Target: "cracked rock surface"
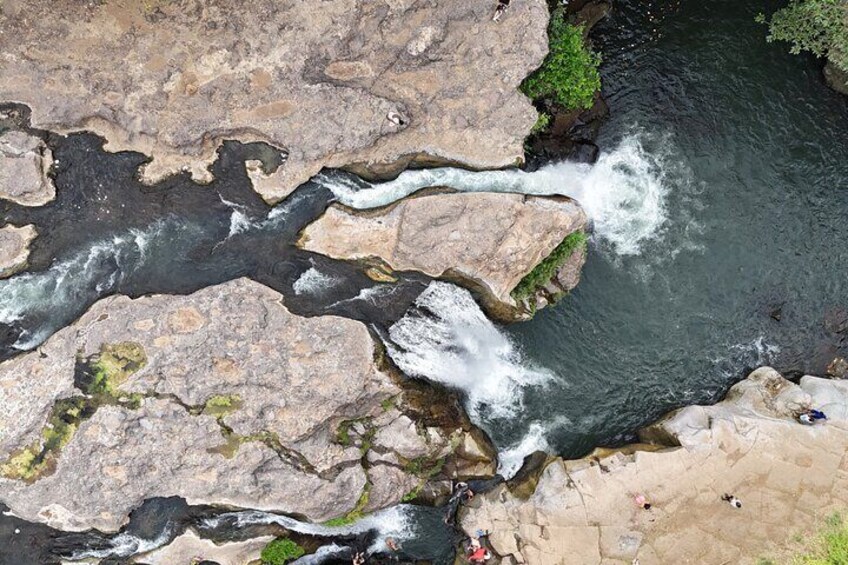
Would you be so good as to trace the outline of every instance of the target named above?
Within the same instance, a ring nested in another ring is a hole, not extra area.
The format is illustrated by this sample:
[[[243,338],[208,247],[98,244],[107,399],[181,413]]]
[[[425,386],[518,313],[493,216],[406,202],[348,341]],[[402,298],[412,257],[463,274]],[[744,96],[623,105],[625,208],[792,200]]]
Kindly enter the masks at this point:
[[[575,201],[562,197],[541,197],[502,193],[434,193],[406,199],[377,211],[353,211],[335,204],[304,231],[300,244],[305,249],[339,259],[355,260],[377,258],[395,270],[416,270],[433,277],[457,280],[481,292],[485,306],[495,316],[508,319],[516,317],[517,304],[510,294],[522,278],[554,250],[569,234],[586,228],[586,215]],[[566,266],[570,274],[562,277],[567,291],[576,286],[585,257],[582,251]]]
[[[142,174],[151,181],[181,168],[190,169],[197,180],[209,179],[207,167],[221,138],[266,141],[289,154],[273,181],[260,183],[262,197],[275,202],[323,168],[362,162],[367,170],[414,155],[426,155],[479,168],[508,166],[523,156],[523,139],[536,120],[536,112],[516,86],[541,63],[547,51],[547,9],[544,0],[526,0],[516,3],[499,23],[491,22],[492,1],[416,2],[406,0],[306,0],[253,2],[248,9],[234,0],[173,0],[88,2],[10,1],[0,4],[1,99],[25,103],[33,109],[33,126],[58,131],[92,130],[108,138],[110,150],[133,149],[154,157]],[[396,112],[402,119],[387,119]]]
[[[0,135],[0,199],[8,200],[24,206],[42,206],[55,198],[55,187],[47,174],[53,161],[51,152],[39,138],[20,131],[10,131]],[[4,35],[0,31],[0,39]],[[0,102],[4,99],[0,94]]]
[[[789,543],[793,535],[809,530],[835,511],[843,511],[848,501],[848,461],[844,447],[848,441],[848,382],[805,376],[797,386],[770,368],[760,368],[730,390],[725,400],[714,406],[692,406],[676,411],[641,433],[643,440],[661,440],[679,445],[652,451],[629,449],[617,451],[601,450],[581,460],[551,459],[538,478],[538,484],[527,500],[503,486],[471,502],[461,520],[469,535],[479,528],[491,530],[490,541],[497,554],[523,564],[629,564],[637,557],[641,565],[676,563],[755,563],[763,555],[784,563],[781,544]],[[822,409],[829,416],[826,425],[803,426],[794,419],[795,411],[812,407]],[[727,492],[743,500],[743,508],[735,509],[719,498]],[[632,497],[641,492],[653,505],[649,512],[636,506]]]
[[[73,383],[79,360],[94,357],[107,345],[130,341],[143,349],[147,363],[116,386],[115,397],[141,398],[138,404],[116,402],[98,407],[92,416],[82,420],[57,455],[55,467],[32,481],[0,478],[0,500],[24,519],[42,521],[66,530],[117,529],[144,499],[160,496],[182,496],[190,502],[280,511],[319,521],[342,516],[363,504],[363,492],[372,488],[381,495],[372,500],[370,510],[396,503],[420,480],[402,456],[395,456],[394,473],[379,473],[368,464],[368,449],[391,453],[395,440],[405,454],[444,456],[452,450],[448,436],[456,430],[418,429],[389,401],[404,393],[375,363],[375,343],[363,323],[331,316],[304,318],[288,313],[278,292],[242,278],[185,296],[113,297],[99,301],[74,324],[56,333],[40,349],[0,363],[0,464],[10,460],[22,448],[39,443],[56,400],[83,394]],[[371,448],[358,438],[380,437]],[[391,430],[390,438],[379,434],[384,426]]]
[[[0,227],[0,278],[4,278],[9,277],[22,270],[26,267],[30,251],[29,246],[37,235],[37,231],[33,225],[29,225],[18,227],[8,224]]]

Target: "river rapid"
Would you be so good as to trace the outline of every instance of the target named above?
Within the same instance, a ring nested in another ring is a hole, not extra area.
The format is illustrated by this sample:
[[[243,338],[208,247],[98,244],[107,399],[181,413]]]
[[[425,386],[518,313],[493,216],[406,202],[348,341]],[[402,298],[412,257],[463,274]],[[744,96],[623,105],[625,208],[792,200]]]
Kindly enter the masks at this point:
[[[844,273],[848,262],[848,100],[824,87],[816,60],[789,55],[785,45],[765,43],[765,29],[754,22],[757,12],[774,10],[774,1],[617,1],[614,13],[595,29],[596,45],[603,54],[604,94],[612,110],[597,140],[602,152],[596,164],[551,163],[533,172],[514,170],[476,173],[455,169],[407,171],[394,181],[372,185],[343,172],[325,172],[272,209],[250,191],[242,160],[261,157],[271,169],[280,161],[267,147],[226,144],[215,167],[216,182],[202,188],[179,176],[153,188],[140,186],[133,173],[144,157],[103,153],[98,139],[84,134],[50,141],[60,162],[57,173],[58,200],[38,211],[6,205],[2,213],[14,223],[34,222],[41,234],[34,244],[31,270],[0,283],[0,356],[9,357],[34,347],[72,321],[94,301],[110,294],[185,293],[240,276],[249,276],[284,293],[288,307],[304,315],[333,313],[371,322],[385,340],[390,356],[403,371],[462,391],[471,418],[485,429],[501,451],[501,472],[510,476],[528,453],[540,449],[570,457],[583,455],[594,447],[628,442],[637,428],[678,406],[715,401],[750,369],[767,362],[788,373],[820,372],[834,356],[846,354],[842,331],[848,326]],[[396,289],[374,283],[355,267],[293,249],[295,235],[334,199],[356,208],[379,207],[434,184],[464,190],[570,195],[582,203],[595,226],[581,283],[558,307],[542,310],[532,321],[501,328],[487,319],[466,290],[424,277],[406,277]],[[373,528],[401,539],[414,556],[448,562],[454,538],[433,510],[404,506],[389,510],[350,532],[319,531],[264,513],[181,515],[197,528],[239,530],[251,525],[277,523],[291,530],[331,537]],[[171,522],[153,521],[150,531],[74,538],[32,527],[31,540],[60,539],[63,556],[122,557],[166,542],[177,533]],[[0,534],[10,540],[11,529],[29,526],[3,518]]]

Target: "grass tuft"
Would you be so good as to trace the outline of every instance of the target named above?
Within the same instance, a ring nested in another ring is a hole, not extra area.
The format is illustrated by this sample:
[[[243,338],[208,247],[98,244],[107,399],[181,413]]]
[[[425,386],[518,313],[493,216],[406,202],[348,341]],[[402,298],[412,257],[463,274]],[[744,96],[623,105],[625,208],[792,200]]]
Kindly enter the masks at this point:
[[[289,562],[297,559],[301,557],[305,554],[305,550],[295,542],[287,538],[278,538],[268,543],[262,551],[260,557],[261,561],[263,565],[284,565]]]
[[[532,295],[540,288],[544,286],[554,277],[561,266],[577,251],[582,252],[585,247],[588,237],[583,231],[577,231],[567,236],[554,250],[520,281],[511,294],[514,299],[519,302]]]

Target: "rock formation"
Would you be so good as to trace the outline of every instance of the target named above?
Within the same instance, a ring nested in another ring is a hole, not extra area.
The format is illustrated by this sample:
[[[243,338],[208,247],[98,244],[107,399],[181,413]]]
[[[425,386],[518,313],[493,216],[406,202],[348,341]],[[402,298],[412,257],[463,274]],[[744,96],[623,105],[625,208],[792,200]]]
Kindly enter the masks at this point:
[[[795,386],[771,368],[761,368],[730,390],[725,400],[714,406],[690,406],[674,412],[640,434],[643,441],[662,442],[613,451],[601,450],[576,462],[550,458],[543,470],[525,483],[502,487],[471,502],[461,521],[468,534],[480,528],[492,531],[489,539],[495,552],[521,564],[629,564],[636,557],[641,565],[676,563],[754,563],[759,557],[780,555],[780,545],[848,504],[848,469],[844,447],[848,441],[848,383],[806,376]],[[829,417],[825,425],[803,426],[795,420],[796,411],[812,407],[822,409]],[[727,492],[743,500],[743,508],[736,509],[720,499]],[[635,494],[644,494],[653,506],[645,511],[634,503]]]
[[[151,496],[182,496],[188,501],[286,512],[316,521],[348,516],[394,504],[439,474],[463,472],[454,452],[471,439],[461,423],[446,421],[441,427],[412,419],[401,411],[409,394],[378,363],[380,353],[364,324],[336,317],[302,318],[287,312],[278,293],[249,280],[237,280],[185,296],[113,297],[99,301],[79,321],[55,334],[40,349],[0,363],[0,500],[25,519],[43,521],[68,531],[93,527],[112,531],[125,522],[129,511]],[[468,469],[477,468],[479,458],[470,458]]]
[[[29,254],[29,245],[34,240],[37,235],[36,228],[32,225],[28,225],[20,227],[16,227],[12,225],[6,225],[0,228],[0,279],[8,277],[18,272],[26,267]]]
[[[206,561],[212,561],[221,565],[243,565],[259,559],[261,551],[268,542],[275,538],[271,536],[264,536],[243,541],[225,543],[218,545],[209,540],[202,539],[190,530],[177,538],[169,545],[133,559],[133,563],[138,563],[146,565],[178,565],[194,563],[197,556],[201,557]]]
[[[9,200],[24,206],[41,206],[55,198],[55,189],[47,174],[52,162],[52,155],[41,139],[19,131],[9,131],[0,136],[0,199]]]
[[[331,206],[323,216],[306,228],[299,243],[303,248],[335,258],[350,260],[376,260],[392,270],[416,270],[431,276],[459,282],[479,293],[488,312],[502,319],[511,320],[527,317],[534,308],[554,300],[556,295],[571,290],[577,283],[584,258],[582,242],[557,264],[556,268],[527,294],[529,305],[517,300],[514,291],[518,285],[554,252],[569,236],[585,229],[587,221],[584,212],[574,201],[563,197],[540,197],[498,193],[432,193],[403,200],[383,209],[365,212],[351,211],[337,205]]]
[[[841,69],[834,63],[828,59],[823,71],[826,83],[833,89],[843,94],[848,95],[848,72]]]
[[[33,126],[60,132],[88,129],[107,137],[109,150],[133,149],[154,157],[143,173],[151,181],[185,166],[198,180],[209,179],[207,167],[221,138],[265,141],[285,151],[289,158],[276,174],[275,183],[263,183],[263,197],[275,202],[323,168],[360,163],[358,170],[384,170],[387,163],[429,158],[483,168],[508,166],[523,158],[522,141],[537,117],[532,105],[515,89],[524,77],[540,64],[547,51],[547,7],[543,0],[517,2],[499,23],[491,22],[492,1],[414,3],[403,0],[299,0],[287,2],[261,1],[247,9],[235,0],[122,1],[80,4],[40,0],[33,2],[6,1],[0,7],[0,48],[4,55],[0,100],[14,100],[31,106]]]

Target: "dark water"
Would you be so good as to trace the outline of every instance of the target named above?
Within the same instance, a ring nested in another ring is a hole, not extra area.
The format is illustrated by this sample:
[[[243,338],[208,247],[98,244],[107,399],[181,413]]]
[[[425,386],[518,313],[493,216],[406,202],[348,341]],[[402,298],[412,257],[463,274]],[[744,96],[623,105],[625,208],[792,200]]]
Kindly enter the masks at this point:
[[[560,307],[543,311],[533,322],[511,326],[508,330],[531,360],[557,374],[549,387],[529,390],[521,420],[496,423],[494,428],[503,445],[520,438],[531,421],[539,421],[553,450],[568,455],[579,455],[600,444],[619,441],[635,428],[680,405],[715,401],[750,368],[769,360],[783,371],[820,372],[835,355],[846,353],[837,327],[848,304],[845,283],[848,245],[848,99],[829,90],[820,79],[820,64],[811,58],[788,55],[786,45],[764,43],[764,28],[753,22],[757,12],[774,10],[775,2],[693,1],[674,2],[617,2],[614,14],[597,28],[598,46],[606,58],[603,67],[604,92],[611,109],[609,121],[601,129],[600,147],[609,149],[637,129],[663,142],[666,165],[686,172],[667,178],[667,223],[638,256],[620,256],[601,243],[592,247],[581,284]]]

